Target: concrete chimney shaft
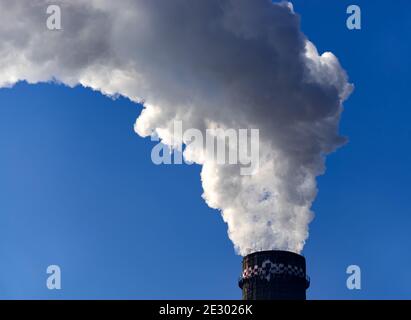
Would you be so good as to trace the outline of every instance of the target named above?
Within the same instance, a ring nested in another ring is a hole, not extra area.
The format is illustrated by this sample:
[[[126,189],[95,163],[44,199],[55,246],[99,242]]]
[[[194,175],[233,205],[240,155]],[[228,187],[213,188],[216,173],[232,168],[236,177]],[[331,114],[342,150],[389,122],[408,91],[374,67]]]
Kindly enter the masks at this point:
[[[306,300],[306,290],[309,286],[310,282],[306,274],[306,263],[304,257],[295,253],[284,251],[273,250],[269,251],[256,252],[246,256],[243,259],[243,272],[238,284],[242,290],[242,295],[244,300]]]

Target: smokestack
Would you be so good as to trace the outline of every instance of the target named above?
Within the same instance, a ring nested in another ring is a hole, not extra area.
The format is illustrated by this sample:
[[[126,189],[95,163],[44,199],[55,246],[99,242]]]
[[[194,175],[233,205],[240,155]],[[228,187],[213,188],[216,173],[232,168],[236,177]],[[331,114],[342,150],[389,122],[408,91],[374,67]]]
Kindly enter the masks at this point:
[[[306,300],[306,289],[309,287],[310,281],[306,274],[306,265],[305,258],[298,254],[287,251],[282,251],[274,250],[272,251],[263,251],[250,254],[244,257],[242,265],[243,269],[242,275],[239,281],[239,286],[242,290],[243,300]]]

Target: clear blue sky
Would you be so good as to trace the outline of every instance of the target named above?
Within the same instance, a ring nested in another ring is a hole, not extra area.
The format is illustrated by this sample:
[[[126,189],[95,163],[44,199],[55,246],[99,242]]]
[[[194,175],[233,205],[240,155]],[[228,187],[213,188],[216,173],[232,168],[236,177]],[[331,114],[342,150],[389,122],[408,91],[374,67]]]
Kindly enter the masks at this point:
[[[13,89],[0,89],[0,298],[102,298],[239,299],[241,294],[236,284],[240,271],[241,258],[236,255],[226,233],[226,227],[218,213],[207,207],[203,200],[198,166],[154,166],[149,155],[154,143],[135,134],[132,127],[142,107],[122,98],[113,100],[81,87],[73,89],[53,84],[29,85],[20,82]],[[345,105],[340,132],[349,137],[349,143],[328,158],[326,175],[319,178],[319,194],[314,206],[316,217],[310,228],[310,236],[304,251],[313,285],[308,292],[308,299],[411,298],[411,234],[411,169],[411,107],[409,89],[411,46],[411,22],[409,15],[411,4],[408,0],[386,1],[298,0],[293,2],[296,11],[302,15],[302,29],[321,51],[332,51],[338,56],[357,89]],[[351,3],[360,4],[363,14],[363,30],[351,32],[345,28],[346,8]],[[46,288],[46,267],[53,263],[62,268],[62,291],[51,291]],[[347,290],[345,269],[353,263],[362,268],[362,291]]]

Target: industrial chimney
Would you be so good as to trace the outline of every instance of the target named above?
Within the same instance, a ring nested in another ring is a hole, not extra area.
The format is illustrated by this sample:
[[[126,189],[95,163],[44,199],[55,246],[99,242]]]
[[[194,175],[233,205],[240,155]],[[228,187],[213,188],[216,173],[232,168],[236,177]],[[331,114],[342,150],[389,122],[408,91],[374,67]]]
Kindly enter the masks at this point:
[[[253,253],[244,257],[242,265],[243,269],[243,273],[239,281],[239,285],[242,290],[243,300],[306,300],[306,290],[309,286],[310,282],[306,274],[306,263],[304,257],[292,252],[274,250],[276,251],[265,251]]]

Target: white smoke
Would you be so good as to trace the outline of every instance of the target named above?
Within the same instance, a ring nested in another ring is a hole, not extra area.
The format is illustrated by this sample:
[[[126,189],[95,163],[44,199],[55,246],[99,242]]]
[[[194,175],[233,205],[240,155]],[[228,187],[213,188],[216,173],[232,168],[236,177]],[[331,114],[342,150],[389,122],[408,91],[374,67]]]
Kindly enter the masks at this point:
[[[177,140],[172,136],[173,120],[182,120],[185,128],[196,128],[204,131],[209,127],[232,128],[256,128],[260,130],[260,163],[258,172],[250,176],[240,176],[240,165],[217,165],[212,159],[201,157],[202,150],[190,150],[186,157],[202,165],[201,177],[204,190],[203,197],[209,206],[220,210],[228,228],[229,236],[239,254],[244,255],[254,251],[276,249],[300,252],[308,236],[308,225],[312,218],[311,205],[317,194],[316,177],[324,172],[325,156],[345,142],[338,132],[342,104],[352,89],[335,55],[329,52],[319,55],[315,47],[301,32],[299,19],[289,2],[273,3],[269,0],[169,0],[72,0],[52,2],[61,6],[63,31],[51,31],[46,28],[46,7],[52,3],[46,0],[0,0],[0,86],[11,86],[22,79],[32,83],[50,81],[58,81],[70,86],[80,84],[108,95],[123,95],[144,104],[144,108],[135,125],[136,132],[144,138],[157,133],[164,143],[175,144]]]

